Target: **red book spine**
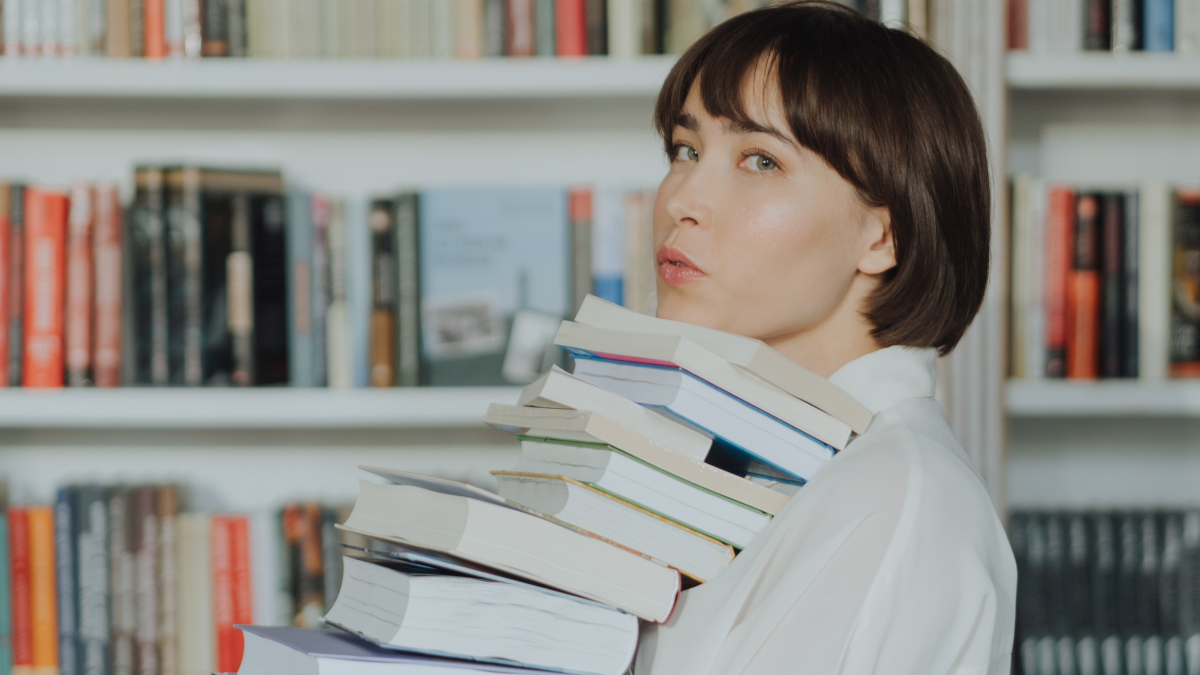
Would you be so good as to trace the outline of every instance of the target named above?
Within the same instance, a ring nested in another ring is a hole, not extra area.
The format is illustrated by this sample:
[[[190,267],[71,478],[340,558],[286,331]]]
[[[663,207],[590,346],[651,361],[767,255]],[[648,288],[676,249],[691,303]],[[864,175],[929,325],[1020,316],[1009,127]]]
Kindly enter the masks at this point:
[[[1049,195],[1046,228],[1046,250],[1044,286],[1046,358],[1045,374],[1050,377],[1062,377],[1066,375],[1067,315],[1067,278],[1072,265],[1071,251],[1073,238],[1075,194],[1071,189],[1059,186],[1050,188]]]
[[[10,567],[10,584],[12,657],[14,669],[31,669],[33,662],[33,645],[31,585],[29,559],[29,538],[27,509],[19,507],[9,507],[7,513],[8,523]]]
[[[587,29],[585,0],[555,0],[555,11],[557,55],[561,57],[582,57],[588,55],[587,42]]]
[[[33,188],[27,190],[26,213],[26,274],[24,376],[23,384],[27,387],[54,388],[63,386],[64,365],[63,342],[64,256],[67,214],[67,198],[65,194]]]
[[[249,529],[249,519],[245,516],[238,516],[231,519],[231,558],[233,609],[234,624],[253,624],[253,590],[252,586]],[[229,659],[234,668],[233,672],[240,667],[244,646],[244,637],[241,631],[234,628],[231,643],[232,652]]]
[[[1008,50],[1024,50],[1028,48],[1028,0],[1008,0],[1008,12],[1007,16],[1008,26]]]
[[[1076,206],[1076,221],[1074,230],[1073,265],[1068,277],[1067,316],[1067,361],[1066,374],[1067,378],[1093,379],[1098,376],[1099,325],[1101,285],[1099,266],[1099,200],[1095,194],[1079,195]]]
[[[122,216],[117,187],[112,184],[97,185],[94,191],[95,221],[93,242],[94,284],[95,291],[93,357],[94,383],[99,387],[115,387],[121,385],[122,319],[122,241],[121,230]]]
[[[535,0],[505,0],[505,55],[515,57],[534,57],[536,51],[535,30]]]
[[[240,665],[240,650],[235,650],[240,641],[235,641],[239,632],[232,626],[236,622],[232,542],[233,535],[232,518],[227,516],[214,516],[211,520],[211,562],[213,578],[212,592],[213,602],[213,618],[215,625],[217,666],[216,670],[220,672],[236,672]]]
[[[9,377],[8,356],[10,347],[9,332],[9,297],[12,271],[10,267],[11,225],[10,210],[11,204],[8,185],[0,183],[0,389],[9,386]]]
[[[160,59],[167,57],[167,47],[165,37],[165,27],[164,0],[143,0],[144,34],[144,54],[145,58]]]
[[[84,386],[91,383],[93,315],[93,201],[91,189],[87,184],[76,184],[71,187],[68,227],[66,272],[67,276],[65,320],[67,381],[70,386]]]

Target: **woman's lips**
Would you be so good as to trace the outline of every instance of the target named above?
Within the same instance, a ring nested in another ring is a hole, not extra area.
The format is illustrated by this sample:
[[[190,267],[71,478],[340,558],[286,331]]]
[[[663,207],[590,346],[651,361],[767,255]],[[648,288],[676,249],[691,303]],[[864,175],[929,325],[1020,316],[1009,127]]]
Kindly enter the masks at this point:
[[[678,285],[690,283],[704,277],[705,273],[696,267],[687,255],[677,249],[665,246],[659,249],[656,258],[658,265],[658,275],[666,283],[672,285]]]

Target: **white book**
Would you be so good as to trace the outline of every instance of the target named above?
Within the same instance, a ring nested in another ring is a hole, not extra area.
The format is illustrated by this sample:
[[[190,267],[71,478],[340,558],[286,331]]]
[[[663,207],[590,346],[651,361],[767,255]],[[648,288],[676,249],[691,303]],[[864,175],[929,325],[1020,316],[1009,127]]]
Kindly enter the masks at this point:
[[[1141,13],[1142,4],[1133,0],[1112,0],[1111,9],[1111,44],[1113,53],[1127,53],[1131,51],[1137,46],[1142,17],[1137,15]]]
[[[454,59],[454,28],[453,11],[454,3],[447,0],[430,0],[431,11],[429,33],[432,59]]]
[[[1200,52],[1200,0],[1176,0],[1174,22],[1175,20],[1175,50],[1180,53],[1195,53]]]
[[[338,0],[319,0],[319,13],[320,17],[319,32],[319,58],[330,59],[340,57],[339,32],[339,17]]]
[[[904,28],[907,23],[907,4],[906,0],[880,0],[880,21],[891,28]]]
[[[432,5],[435,0],[407,0],[408,6],[408,22],[403,28],[407,33],[409,57],[415,59],[427,59],[433,57],[433,39],[431,31],[433,9]]]
[[[20,40],[21,56],[34,57],[41,55],[42,42],[40,24],[41,26],[42,14],[37,0],[20,0],[20,11],[15,14],[20,22]]]
[[[612,302],[627,303],[628,299],[625,294],[626,260],[624,190],[612,185],[603,185],[593,190],[593,210],[591,242],[591,265],[594,288]]]
[[[3,23],[3,49],[5,57],[14,58],[22,56],[23,46],[22,0],[3,0],[3,9],[0,18]]]
[[[716,438],[707,461],[737,473],[751,473],[777,479],[807,481],[815,477],[834,454],[833,448],[788,425],[718,388],[682,370],[590,359],[577,359],[575,367],[577,377],[654,410],[667,417]]]
[[[518,405],[539,408],[562,408],[596,412],[665,447],[687,456],[703,461],[711,446],[711,438],[688,427],[647,410],[635,402],[596,385],[578,378],[555,366],[545,374],[524,388],[518,400]]]
[[[367,223],[368,203],[364,197],[355,196],[344,199],[344,212],[346,247],[346,293],[349,321],[351,379],[354,387],[365,388],[369,385],[369,332],[371,305],[370,231]]]
[[[1172,278],[1172,191],[1165,183],[1147,182],[1140,187],[1139,199],[1138,322],[1138,370],[1140,380],[1162,380],[1168,377],[1170,357],[1171,294]]]
[[[1053,0],[1050,18],[1050,50],[1055,52],[1066,53],[1082,51],[1084,36],[1083,9],[1083,0]]]
[[[1027,0],[1027,29],[1028,51],[1032,53],[1045,53],[1051,50],[1051,36],[1050,31],[1052,11],[1052,5],[1062,0]]]
[[[213,615],[210,518],[208,514],[184,513],[179,515],[178,524],[180,550],[179,555],[177,622],[179,641],[179,664],[181,675],[209,675],[215,667],[215,628]]]
[[[278,604],[278,589],[281,585],[281,567],[279,546],[282,540],[281,523],[278,511],[271,509],[264,509],[253,512],[250,517],[251,571],[251,584],[253,605],[252,614],[254,623],[260,625],[276,625],[280,616]]]
[[[347,297],[347,287],[348,281],[346,227],[343,201],[339,199],[330,199],[329,210],[329,222],[327,234],[331,293],[326,316],[327,328],[326,346],[327,377],[328,387],[335,389],[347,389],[353,386],[353,372],[350,318]]]
[[[83,36],[79,31],[78,0],[42,0],[59,3],[57,13],[59,18],[58,31],[59,52],[61,56],[70,58],[79,55],[79,44]]]
[[[172,58],[179,58],[184,56],[185,44],[184,0],[164,0],[164,35],[168,56]]]
[[[639,0],[607,0],[608,56],[615,58],[632,58],[640,54],[642,32],[641,25],[642,11]]]
[[[59,19],[60,6],[58,0],[34,0],[35,6],[40,6],[41,12],[40,28],[41,52],[42,57],[57,57],[61,55]]]
[[[1044,283],[1046,262],[1045,255],[1046,200],[1047,190],[1044,180],[1032,180],[1029,189],[1026,218],[1029,224],[1029,234],[1023,254],[1028,261],[1025,307],[1025,377],[1032,379],[1044,377],[1046,360]]]

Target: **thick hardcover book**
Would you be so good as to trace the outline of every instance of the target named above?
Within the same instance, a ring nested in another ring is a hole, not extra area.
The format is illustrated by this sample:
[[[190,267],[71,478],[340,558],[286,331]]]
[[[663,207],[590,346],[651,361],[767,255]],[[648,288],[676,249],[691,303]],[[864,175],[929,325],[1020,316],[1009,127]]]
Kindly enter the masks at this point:
[[[509,0],[504,4],[505,14],[505,34],[504,55],[512,57],[527,57],[534,56],[537,52],[537,27],[535,17],[538,0]]]
[[[313,342],[315,333],[313,327],[312,287],[315,281],[312,269],[313,239],[312,194],[302,190],[290,190],[287,196],[288,227],[288,283],[291,306],[289,313],[289,378],[292,386],[311,387],[315,385],[313,362],[314,347]]]
[[[1097,50],[1104,51],[1112,48],[1112,0],[1084,0],[1084,40],[1083,49],[1088,50]]]
[[[92,383],[95,280],[93,234],[95,215],[92,188],[87,183],[76,183],[70,188],[66,262],[65,343],[66,378],[68,386],[86,386]]]
[[[157,488],[152,486],[141,486],[132,491],[132,515],[133,551],[135,570],[135,626],[135,672],[139,675],[154,675],[160,671],[158,628],[159,597],[158,592],[159,571],[158,567],[159,531],[157,497]]]
[[[123,217],[116,185],[109,183],[100,183],[94,187],[95,220],[93,246],[94,288],[94,337],[92,358],[94,382],[97,387],[115,387],[121,385],[123,318],[123,281],[124,277],[123,248]]]
[[[1170,376],[1175,377],[1200,377],[1200,320],[1192,309],[1200,305],[1200,268],[1187,262],[1200,256],[1200,191],[1179,191],[1176,198],[1173,246],[1173,267],[1171,333],[1171,357]]]
[[[154,619],[157,625],[158,648],[160,672],[164,674],[179,673],[177,613],[178,609],[177,576],[178,564],[178,536],[177,521],[180,509],[179,486],[169,484],[152,488],[156,493],[158,536],[155,565],[157,572],[156,582],[157,613]]]
[[[63,303],[65,279],[64,269],[68,202],[65,194],[46,190],[32,188],[27,191],[25,253],[26,258],[25,285],[26,333],[24,343],[23,383],[25,387],[56,388],[64,385],[64,356]]]
[[[588,31],[586,5],[587,0],[556,0],[555,7],[556,39],[557,55],[561,57],[580,57],[588,55]]]
[[[109,551],[110,599],[111,675],[135,675],[136,602],[136,541],[133,530],[134,518],[133,490],[127,487],[119,487],[112,490],[108,500],[109,522]]]
[[[59,675],[78,675],[81,671],[80,664],[78,621],[79,599],[78,589],[79,577],[78,553],[74,536],[76,528],[74,521],[78,516],[78,488],[64,487],[58,489],[54,509],[54,517],[58,628]]]
[[[9,184],[0,182],[0,388],[9,387],[9,336],[10,330],[9,319],[10,287],[12,283],[11,257],[11,189]]]
[[[397,284],[396,327],[395,337],[396,351],[396,385],[401,386],[417,386],[421,380],[421,309],[419,224],[420,220],[420,198],[418,193],[408,192],[397,196],[395,203],[395,217],[396,239],[395,251]]]
[[[131,259],[126,262],[131,268],[131,285],[127,290],[127,300],[132,317],[132,325],[135,333],[129,336],[132,340],[134,383],[140,385],[166,385],[169,381],[168,333],[169,319],[167,256],[164,227],[164,193],[163,170],[158,167],[140,167],[135,172],[135,192],[130,217],[128,237]]]
[[[228,0],[204,0],[201,4],[202,9],[201,28],[201,55],[207,57],[221,57],[230,55],[227,37],[228,20],[227,15],[227,6]]]
[[[1120,376],[1134,378],[1139,377],[1139,356],[1140,352],[1139,337],[1139,244],[1141,239],[1139,218],[1140,210],[1140,199],[1137,191],[1130,191],[1124,195],[1122,277],[1122,299]]]
[[[1050,187],[1046,235],[1046,266],[1044,280],[1046,323],[1046,356],[1045,373],[1047,377],[1064,377],[1066,373],[1068,297],[1068,277],[1072,268],[1075,215],[1075,194],[1071,189],[1060,186]]]
[[[272,183],[251,195],[252,270],[254,370],[253,383],[257,385],[287,385],[289,381],[288,307],[286,218],[282,190],[282,178],[276,173],[268,180]]]
[[[329,247],[330,201],[326,195],[314,194],[310,203],[312,226],[312,253],[310,261],[310,287],[311,291],[309,304],[312,336],[312,355],[313,385],[319,387],[328,386],[328,311],[331,293],[330,254]]]
[[[1079,379],[1095,379],[1098,374],[1098,360],[1101,280],[1100,273],[1100,196],[1095,194],[1084,194],[1079,197],[1076,206],[1076,217],[1074,233],[1072,265],[1068,275],[1067,318],[1067,377]]]
[[[395,383],[396,359],[395,333],[397,270],[395,249],[396,241],[394,204],[389,200],[373,200],[368,217],[368,224],[371,234],[372,305],[370,322],[370,386],[375,387],[392,387]]]
[[[30,573],[30,551],[28,510],[23,507],[10,507],[6,511],[7,520],[12,632],[12,663],[15,672],[28,672],[33,663],[32,603]]]
[[[1106,193],[1100,196],[1101,217],[1101,287],[1100,352],[1099,375],[1108,378],[1120,377],[1122,373],[1122,360],[1125,349],[1123,344],[1124,298],[1125,294],[1124,263],[1125,256],[1124,217],[1124,195],[1117,193]]]
[[[79,488],[77,499],[78,508],[73,519],[75,546],[78,574],[78,616],[79,672],[83,675],[108,675],[110,671],[110,578],[108,496],[107,489],[94,485],[84,485]]]
[[[53,506],[34,506],[28,508],[29,574],[32,644],[32,666],[34,672],[57,672],[59,665],[56,574],[54,550],[54,538],[55,520]]]

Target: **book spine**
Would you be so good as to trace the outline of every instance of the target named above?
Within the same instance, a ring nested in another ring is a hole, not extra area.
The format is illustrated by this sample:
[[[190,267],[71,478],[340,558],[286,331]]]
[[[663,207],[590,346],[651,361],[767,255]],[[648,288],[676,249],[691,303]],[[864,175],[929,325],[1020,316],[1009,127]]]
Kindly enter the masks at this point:
[[[483,54],[484,44],[484,0],[454,0],[453,13],[455,53],[455,58],[467,60],[480,58]]]
[[[57,388],[63,386],[64,365],[63,342],[64,253],[66,232],[67,206],[67,195],[31,188],[27,193],[27,209],[25,303],[28,310],[24,357],[24,387]]]
[[[1171,357],[1170,376],[1175,377],[1200,377],[1200,321],[1190,309],[1200,302],[1200,270],[1187,261],[1200,258],[1200,191],[1178,191],[1176,199],[1173,246],[1173,301],[1171,321]]]
[[[154,675],[160,668],[157,631],[158,625],[158,529],[156,488],[146,486],[137,488],[132,493],[133,526],[132,532],[135,575],[135,672],[139,675]]]
[[[1028,10],[1028,0],[1008,0],[1007,13],[1007,49],[1012,50],[1028,50],[1028,25],[1029,21]]]
[[[1112,31],[1111,0],[1085,0],[1084,15],[1084,42],[1083,46],[1085,50],[1093,50],[1106,51],[1112,48]]]
[[[52,0],[58,2],[59,25],[58,38],[60,55],[65,58],[73,58],[79,55],[80,41],[83,35],[79,30],[80,24],[78,6],[80,0]]]
[[[165,30],[166,29],[164,0],[143,0],[143,13],[144,57],[151,59],[161,59],[166,57],[168,53]]]
[[[652,305],[657,273],[654,257],[652,218],[654,195],[653,191],[633,191],[624,193],[623,205],[625,256],[625,281],[623,293],[627,308],[640,313],[653,314],[654,309]]]
[[[288,262],[287,227],[283,194],[261,193],[252,196],[252,210],[253,306],[255,385],[289,385],[289,320],[287,272]]]
[[[201,4],[202,11],[201,24],[202,31],[201,48],[201,55],[205,57],[223,57],[229,54],[226,30],[229,22],[226,15],[227,5],[227,0],[204,0]]]
[[[80,672],[84,675],[107,675],[109,671],[110,608],[109,603],[110,578],[108,505],[106,491],[96,486],[81,487],[75,537],[79,575],[78,580],[79,607],[78,620]]]
[[[167,56],[174,58],[181,58],[184,54],[184,4],[187,0],[163,0],[164,4],[163,30],[165,51]]]
[[[231,208],[231,249],[227,259],[227,322],[231,345],[230,383],[236,386],[249,386],[254,384],[255,363],[254,332],[253,260],[251,252],[250,196],[241,192],[233,197]]]
[[[593,292],[592,191],[586,187],[572,188],[568,196],[569,217],[571,225],[572,257],[572,282],[573,314],[578,311],[587,295]]]
[[[43,0],[32,5],[36,8],[40,8],[41,14],[39,29],[41,44],[41,56],[51,58],[60,56],[60,48],[59,37],[60,33],[59,8],[57,0]]]
[[[1140,379],[1155,380],[1165,379],[1169,372],[1172,299],[1173,264],[1163,262],[1172,260],[1173,209],[1172,192],[1165,184],[1150,182],[1140,186],[1138,193],[1139,256],[1138,295],[1138,371]]]
[[[110,58],[126,58],[130,56],[130,47],[129,22],[130,0],[108,0],[105,25],[106,29],[105,41],[106,55]]]
[[[279,546],[280,536],[279,531],[280,525],[277,510],[273,509],[256,510],[250,517],[250,561],[252,568],[251,586],[253,593],[253,623],[257,625],[287,625],[280,623],[280,609],[278,604],[280,580]]]
[[[157,519],[158,531],[157,550],[152,553],[156,557],[157,583],[157,615],[155,619],[157,626],[159,669],[160,675],[177,675],[179,671],[177,617],[178,606],[177,585],[178,555],[178,541],[177,520],[180,508],[178,487],[174,485],[164,485],[154,489],[157,493]]]
[[[368,387],[370,383],[370,337],[372,298],[371,232],[368,223],[369,206],[363,198],[348,199],[344,204],[347,242],[347,303],[348,311],[349,357],[352,387]]]
[[[180,672],[184,675],[206,675],[216,669],[213,610],[210,517],[205,514],[185,514],[179,515],[179,586],[177,591],[179,600],[178,624]]]
[[[1064,377],[1066,373],[1068,276],[1072,265],[1072,246],[1074,227],[1075,193],[1066,187],[1052,187],[1050,191],[1046,235],[1046,260],[1044,281],[1046,326],[1046,355],[1045,374],[1049,377]]]
[[[312,288],[314,281],[311,268],[313,253],[313,219],[311,209],[312,197],[308,192],[293,191],[287,196],[288,212],[288,247],[289,263],[287,269],[291,303],[289,315],[289,376],[291,385],[297,387],[311,387],[315,385],[313,357],[314,351],[314,334],[312,318]]]
[[[312,253],[310,262],[311,278],[311,292],[309,304],[311,314],[313,378],[313,385],[319,387],[328,386],[327,329],[327,313],[330,302],[330,280],[328,240],[330,215],[330,205],[327,197],[320,194],[314,194],[311,201],[312,227]]]
[[[204,264],[201,202],[202,196],[201,176],[199,170],[190,168],[169,169],[164,172],[165,231],[168,309],[168,380],[175,385],[198,386],[204,383],[203,361],[204,341],[203,272]]]
[[[536,0],[508,0],[508,3],[500,3],[505,10],[505,40],[504,55],[512,57],[530,57],[537,54],[537,28],[535,18],[535,6]]]
[[[144,167],[137,170],[135,177],[135,194],[131,220],[132,276],[133,324],[137,332],[134,343],[137,384],[142,385],[165,385],[169,383],[169,322],[168,261],[165,226],[163,169],[155,167]]]
[[[9,319],[10,287],[12,283],[11,224],[11,187],[6,183],[0,182],[0,388],[6,388],[10,385],[9,364],[8,356],[9,352],[10,332]]]
[[[10,58],[20,58],[23,54],[23,38],[21,20],[21,0],[4,0],[0,10],[0,21],[3,27],[2,44],[3,56]]]
[[[0,675],[12,675],[12,669],[14,664],[13,645],[13,628],[12,623],[13,611],[11,588],[11,577],[10,556],[7,513],[0,512]]]
[[[1099,195],[1086,194],[1079,197],[1076,207],[1076,220],[1073,244],[1073,259],[1068,281],[1067,334],[1067,378],[1094,379],[1098,374],[1099,323],[1101,284],[1099,268],[1099,224],[1100,212]]]
[[[67,385],[72,386],[86,386],[92,383],[93,305],[93,287],[94,279],[93,256],[94,203],[91,188],[86,184],[76,184],[71,187],[68,228],[66,271],[67,275],[65,313]]]
[[[622,191],[612,188],[597,189],[594,196],[592,216],[592,267],[594,293],[601,298],[617,304],[626,304],[625,283],[625,254],[626,250],[623,196]]]
[[[253,622],[253,596],[248,517],[243,516],[231,518],[230,529],[230,544],[233,622],[237,624],[249,624]],[[244,647],[242,632],[229,626],[232,633],[231,645],[232,651],[231,656],[233,663],[240,664]]]
[[[335,526],[337,522],[337,513],[335,508],[323,507],[321,511],[321,525],[319,535],[322,552],[324,612],[329,612],[339,593],[343,570],[343,550],[338,531]]]
[[[316,628],[319,624],[319,617],[325,610],[326,605],[324,593],[325,586],[321,538],[322,524],[321,506],[309,503],[300,505],[294,513],[295,540],[296,544],[295,551],[293,583],[295,588],[296,624]]]
[[[55,520],[53,507],[47,506],[28,507],[29,575],[32,642],[32,667],[35,672],[57,672],[59,665],[57,605],[56,600],[55,537]]]
[[[506,53],[505,49],[506,39],[505,32],[505,0],[483,0],[483,56],[490,58],[504,57]]]
[[[1116,193],[1106,193],[1099,196],[1101,225],[1100,259],[1101,265],[1101,289],[1099,345],[1099,375],[1103,377],[1120,377],[1123,351],[1122,338],[1122,322],[1124,314],[1124,235],[1123,231],[1124,203],[1123,195]]]
[[[30,550],[28,509],[21,507],[9,507],[7,512],[8,545],[10,568],[10,586],[12,633],[12,663],[15,672],[28,672],[33,666],[32,592],[30,574]]]
[[[246,17],[246,0],[226,0],[227,4],[226,12],[227,16],[226,34],[228,49],[228,56],[240,58],[248,56],[248,35]]]
[[[1008,377],[1021,380],[1028,376],[1024,369],[1028,347],[1024,342],[1027,331],[1025,305],[1027,298],[1026,289],[1030,276],[1026,268],[1031,262],[1027,254],[1029,230],[1027,202],[1030,182],[1027,174],[1018,174],[1008,182],[1009,202],[1009,237],[1010,243],[1009,270],[1009,354]]]
[[[586,5],[586,0],[556,0],[555,9],[557,55],[561,57],[581,57],[588,55],[588,31]]]
[[[1174,45],[1177,52],[1185,54],[1200,52],[1200,0],[1175,0],[1175,34]]]
[[[535,28],[536,56],[551,57],[557,55],[555,5],[555,0],[535,0],[536,4],[534,14]]]
[[[182,0],[183,55],[187,58],[199,58],[202,52],[203,36],[202,28],[203,22],[203,0]]]
[[[1141,0],[1113,0],[1110,7],[1111,15],[1111,46],[1113,51],[1119,53],[1125,53],[1136,50],[1141,50],[1143,33]]]
[[[236,621],[234,608],[235,600],[232,542],[233,534],[233,518],[228,516],[214,516],[211,520],[211,553],[213,616],[216,641],[216,669],[220,672],[235,672],[240,663],[240,653],[237,642],[238,630],[232,627]]]
[[[1140,209],[1138,192],[1134,189],[1124,195],[1123,231],[1122,284],[1121,351],[1120,376],[1134,378],[1139,377],[1139,364],[1138,360],[1140,352],[1139,339],[1139,254],[1140,230],[1139,215]]]
[[[585,0],[586,45],[587,55],[594,56],[603,56],[608,54],[607,0]]]
[[[22,10],[20,14],[21,19],[21,55],[28,58],[35,58],[41,56],[42,43],[41,38],[41,27],[42,13],[40,9],[40,4],[30,0],[23,0],[21,4]]]
[[[95,384],[99,387],[115,387],[120,385],[122,364],[123,271],[122,214],[116,185],[107,183],[96,184],[94,191],[95,207],[94,247],[93,256],[95,303],[93,312],[94,320],[94,335],[92,364]]]
[[[78,675],[80,663],[78,645],[78,569],[74,535],[75,529],[74,518],[78,518],[77,490],[69,488],[59,488],[54,508],[55,522],[55,542],[59,657],[60,675]]]
[[[396,201],[396,249],[397,271],[396,348],[397,386],[418,386],[421,381],[420,365],[421,343],[420,310],[420,257],[419,238],[420,200],[418,192],[401,194]]]
[[[329,304],[326,315],[328,384],[330,388],[344,389],[352,386],[351,339],[347,293],[348,278],[347,261],[347,237],[344,204],[341,200],[333,200],[329,205],[328,247],[329,277]]]
[[[133,551],[131,551],[133,510],[130,500],[132,492],[127,488],[116,488],[109,496],[109,554],[111,630],[111,672],[115,675],[134,675],[135,669],[136,592],[135,585],[136,568]]]
[[[8,361],[9,386],[20,386],[23,380],[23,362],[25,335],[25,246],[26,198],[28,190],[24,185],[14,184],[11,189],[10,208],[9,272],[8,332],[9,346],[7,357]]]
[[[90,57],[104,57],[107,52],[106,42],[107,26],[107,15],[108,9],[106,0],[86,0],[87,9],[85,14],[86,18],[87,30],[80,33],[80,39],[86,41],[81,48],[81,53]]]
[[[1169,52],[1174,51],[1175,28],[1174,23],[1175,5],[1173,0],[1143,0],[1143,50],[1154,52]]]
[[[372,387],[390,387],[395,385],[395,352],[394,331],[396,308],[396,272],[394,206],[390,201],[376,200],[372,204],[368,220],[372,238],[371,264],[372,276],[372,307],[370,333],[370,383]]]
[[[642,38],[642,27],[641,22],[643,15],[639,0],[607,0],[607,20],[608,55],[617,58],[633,58],[641,54]]]

